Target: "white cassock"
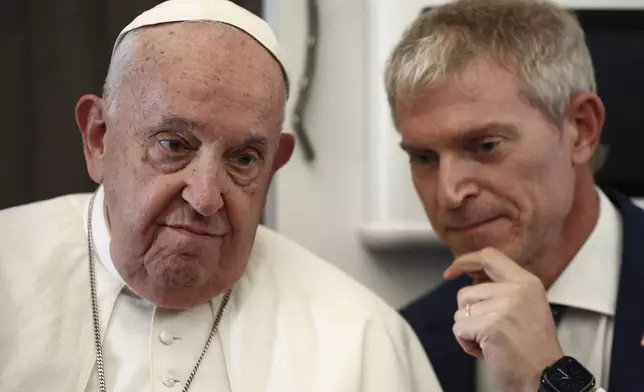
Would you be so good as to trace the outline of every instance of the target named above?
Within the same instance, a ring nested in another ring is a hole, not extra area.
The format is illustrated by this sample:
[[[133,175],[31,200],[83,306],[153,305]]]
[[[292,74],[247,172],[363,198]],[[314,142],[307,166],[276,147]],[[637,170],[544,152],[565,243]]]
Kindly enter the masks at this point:
[[[189,391],[278,392],[385,392],[440,391],[437,380],[415,335],[397,313],[378,298],[346,275],[294,243],[260,226],[246,272],[234,288],[217,334],[203,361]],[[88,271],[88,255],[84,216],[90,195],[73,195],[0,211],[0,388],[1,392],[30,391],[67,392],[98,391]],[[130,291],[122,282],[109,257],[109,235],[102,208],[95,208],[93,216],[97,285],[108,391],[180,391],[204,345],[221,297],[190,310],[180,311],[157,308]],[[100,187],[95,206],[103,206]]]

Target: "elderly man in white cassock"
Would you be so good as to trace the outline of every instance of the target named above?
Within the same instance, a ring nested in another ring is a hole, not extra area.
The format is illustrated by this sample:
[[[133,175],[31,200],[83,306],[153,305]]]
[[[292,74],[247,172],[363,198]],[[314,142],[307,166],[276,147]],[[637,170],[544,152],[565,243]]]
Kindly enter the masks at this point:
[[[274,172],[288,161],[295,145],[292,136],[281,133],[288,84],[274,35],[262,20],[226,0],[170,0],[138,16],[117,38],[103,96],[85,95],[75,107],[89,174],[99,186],[94,194],[67,196],[0,211],[0,391],[83,391],[352,392],[440,391],[434,373],[412,330],[394,311],[350,278],[278,234],[257,226]]]

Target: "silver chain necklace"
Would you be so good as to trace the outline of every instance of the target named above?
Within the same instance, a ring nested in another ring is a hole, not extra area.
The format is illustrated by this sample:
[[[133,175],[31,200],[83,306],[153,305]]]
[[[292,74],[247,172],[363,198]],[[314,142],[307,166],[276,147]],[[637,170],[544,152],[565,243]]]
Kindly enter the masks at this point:
[[[105,380],[100,328],[99,319],[98,304],[96,289],[96,279],[93,256],[92,212],[96,193],[94,193],[90,201],[88,212],[87,224],[88,230],[88,247],[89,273],[91,294],[92,306],[92,314],[97,368],[100,392],[107,392]],[[212,341],[218,330],[218,327],[231,294],[231,290],[227,290],[223,298],[207,340],[201,353],[184,386],[181,392],[187,392]]]

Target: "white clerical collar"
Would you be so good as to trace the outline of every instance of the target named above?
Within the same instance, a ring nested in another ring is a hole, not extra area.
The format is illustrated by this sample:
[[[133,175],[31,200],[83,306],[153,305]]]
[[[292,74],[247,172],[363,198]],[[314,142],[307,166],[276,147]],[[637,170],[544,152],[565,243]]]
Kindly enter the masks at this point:
[[[589,237],[570,263],[548,291],[548,298],[550,302],[614,316],[616,305],[616,301],[622,250],[622,226],[621,217],[616,208],[609,199],[601,190],[597,189],[599,200],[599,217],[596,225]]]
[[[102,185],[97,188],[92,213],[92,231],[94,247],[99,260],[105,269],[120,283],[127,286],[127,284],[118,272],[113,262],[110,251],[110,245],[111,237],[105,214],[104,190]],[[84,220],[86,236],[88,232],[87,223],[87,217],[89,206],[89,200],[85,209]]]

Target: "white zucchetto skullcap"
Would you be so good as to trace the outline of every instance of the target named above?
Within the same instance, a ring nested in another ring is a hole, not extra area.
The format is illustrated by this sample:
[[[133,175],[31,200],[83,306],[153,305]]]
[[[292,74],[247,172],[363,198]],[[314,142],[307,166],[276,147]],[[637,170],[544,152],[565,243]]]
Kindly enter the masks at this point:
[[[262,19],[241,7],[227,0],[168,0],[146,11],[137,17],[121,31],[114,44],[113,53],[123,38],[127,33],[142,27],[174,22],[191,21],[211,21],[224,23],[235,27],[247,33],[268,50],[279,63],[283,71],[288,91],[289,82],[285,64],[275,35],[269,25]]]

